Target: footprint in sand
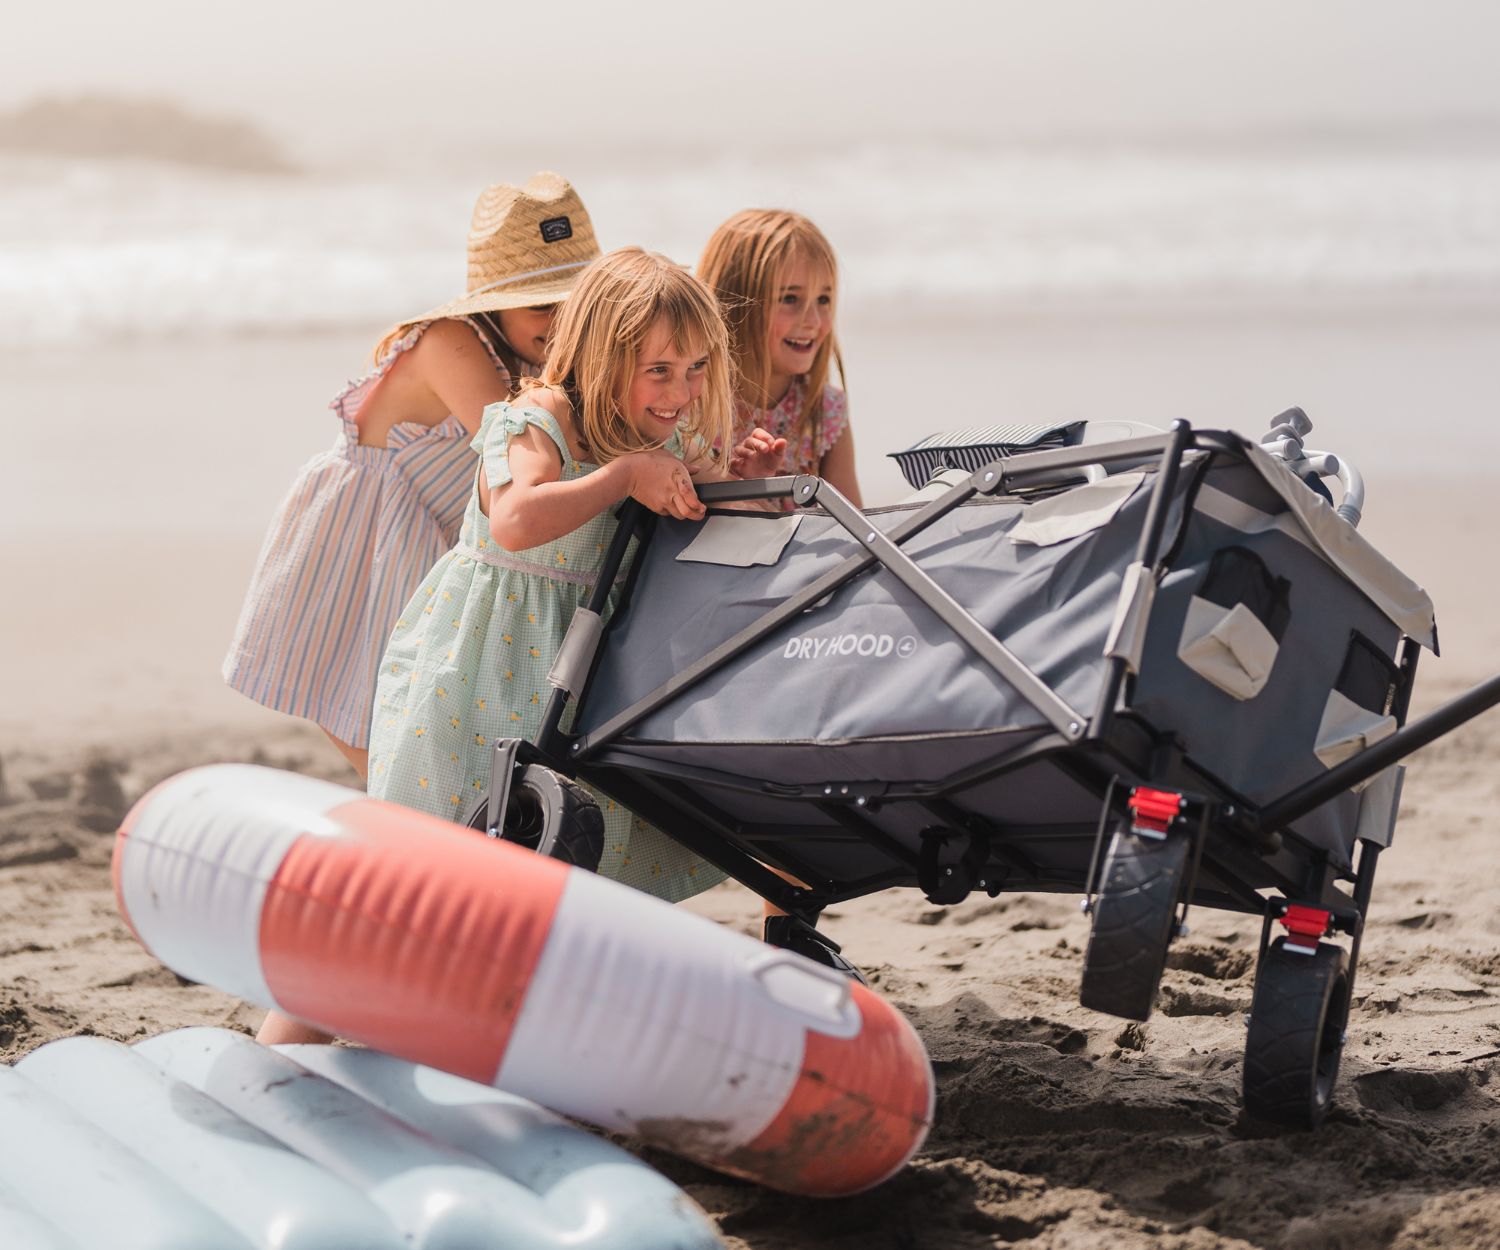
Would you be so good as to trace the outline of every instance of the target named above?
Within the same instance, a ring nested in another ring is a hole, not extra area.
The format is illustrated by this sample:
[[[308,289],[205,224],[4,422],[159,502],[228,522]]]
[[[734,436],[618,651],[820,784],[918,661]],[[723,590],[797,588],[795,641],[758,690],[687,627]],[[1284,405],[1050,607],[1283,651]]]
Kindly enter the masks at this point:
[[[43,801],[54,801],[68,798],[72,794],[75,778],[71,772],[62,771],[36,776],[29,779],[28,784],[35,799]]]
[[[1453,916],[1451,912],[1440,910],[1425,910],[1394,918],[1386,923],[1411,930],[1428,930],[1445,928],[1451,923]]]
[[[1167,951],[1166,968],[1197,974],[1215,980],[1235,980],[1244,975],[1253,968],[1256,956],[1254,951],[1233,949],[1220,945],[1197,945],[1193,946],[1175,946]]]
[[[100,989],[126,988],[139,986],[178,988],[191,986],[195,983],[175,973],[161,965],[152,965],[112,979],[96,983],[93,988]]]
[[[80,851],[75,843],[78,838],[72,814],[64,803],[33,801],[15,804],[5,810],[3,825],[0,829],[0,869],[48,863],[77,857]]]
[[[1201,989],[1181,989],[1165,984],[1158,993],[1157,1010],[1167,1017],[1200,1016],[1220,1016],[1247,1012],[1250,1006],[1249,996],[1229,997]]]
[[[1444,1108],[1475,1093],[1475,1087],[1469,1072],[1462,1070],[1433,1070],[1393,1067],[1360,1074],[1353,1079],[1354,1092],[1362,1105],[1371,1110],[1384,1113],[1431,1112]]]
[[[112,832],[118,828],[130,805],[120,780],[122,771],[118,763],[106,757],[94,757],[86,763],[80,774],[77,795],[78,820],[83,827],[95,832]]]

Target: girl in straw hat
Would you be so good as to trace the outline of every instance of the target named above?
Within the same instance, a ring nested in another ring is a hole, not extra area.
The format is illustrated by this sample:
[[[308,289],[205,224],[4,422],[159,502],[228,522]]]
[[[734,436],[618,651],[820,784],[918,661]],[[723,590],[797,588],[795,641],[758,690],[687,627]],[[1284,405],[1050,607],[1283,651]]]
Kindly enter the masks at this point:
[[[540,368],[555,308],[599,251],[587,213],[572,186],[555,173],[539,173],[520,188],[502,184],[485,189],[476,204],[469,236],[467,294],[391,330],[377,347],[373,370],[341,391],[331,403],[340,425],[333,447],[306,464],[271,522],[222,672],[230,686],[268,707],[317,722],[363,777],[377,662],[398,613],[427,570],[457,535],[476,461],[469,446],[486,405],[507,398],[520,374]]]
[[[585,271],[558,317],[542,378],[513,400],[487,406],[474,446],[481,456],[476,489],[470,491],[459,541],[433,568],[399,616],[380,666],[370,750],[368,794],[456,821],[488,783],[494,739],[533,736],[540,728],[546,679],[574,611],[587,600],[616,524],[614,505],[631,496],[662,515],[695,520],[706,514],[692,480],[726,476],[708,450],[730,438],[732,398],[727,334],[713,295],[685,269],[654,253],[628,247],[607,254]],[[672,902],[689,897],[723,879],[718,872],[602,794],[606,838],[598,872]],[[267,1043],[317,1039],[307,1026],[272,1013],[258,1036]],[[744,476],[762,476],[766,463],[749,449],[742,453]]]
[[[712,234],[699,263],[698,276],[718,293],[730,331],[737,373],[735,443],[747,439],[756,427],[763,427],[768,437],[755,445],[770,453],[783,455],[774,472],[818,474],[858,505],[861,501],[844,390],[830,382],[830,363],[836,365],[842,383],[843,365],[834,329],[837,277],[836,259],[827,238],[806,218],[790,211],[751,209],[733,215]]]

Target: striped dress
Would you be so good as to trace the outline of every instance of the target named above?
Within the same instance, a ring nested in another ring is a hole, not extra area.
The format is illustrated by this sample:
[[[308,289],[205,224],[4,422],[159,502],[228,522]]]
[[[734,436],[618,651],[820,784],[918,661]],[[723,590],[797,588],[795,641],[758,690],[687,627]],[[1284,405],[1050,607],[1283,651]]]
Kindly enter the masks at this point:
[[[231,687],[269,708],[311,720],[352,747],[367,747],[378,662],[399,612],[431,567],[456,539],[477,466],[470,435],[453,415],[432,428],[412,421],[392,427],[385,447],[360,446],[356,420],[363,404],[404,353],[412,348],[430,323],[422,323],[392,345],[368,375],[350,383],[330,404],[341,424],[332,447],[305,464],[274,517],[265,538],[222,672]],[[495,368],[508,379],[506,367],[494,356]]]

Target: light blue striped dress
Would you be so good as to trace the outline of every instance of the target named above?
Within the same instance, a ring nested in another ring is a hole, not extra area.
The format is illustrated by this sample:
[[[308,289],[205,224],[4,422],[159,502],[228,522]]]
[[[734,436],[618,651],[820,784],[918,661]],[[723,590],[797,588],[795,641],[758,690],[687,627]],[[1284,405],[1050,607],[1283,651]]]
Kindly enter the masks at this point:
[[[453,415],[432,428],[412,421],[392,427],[386,447],[359,446],[356,419],[363,404],[404,353],[412,348],[430,323],[422,323],[393,344],[368,375],[351,382],[330,404],[341,424],[332,447],[305,464],[274,517],[265,538],[222,672],[228,685],[269,708],[311,720],[353,747],[367,746],[376,673],[382,651],[400,611],[433,564],[456,540],[477,466],[470,435]],[[498,372],[509,379],[504,364],[490,352]]]

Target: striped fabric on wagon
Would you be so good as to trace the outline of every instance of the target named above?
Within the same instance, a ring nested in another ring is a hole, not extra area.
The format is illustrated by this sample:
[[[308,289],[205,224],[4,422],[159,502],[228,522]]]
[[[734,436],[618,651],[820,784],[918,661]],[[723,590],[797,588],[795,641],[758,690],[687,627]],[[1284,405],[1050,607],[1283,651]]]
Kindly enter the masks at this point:
[[[1074,444],[1085,423],[1081,420],[1050,424],[1000,423],[932,434],[905,450],[888,454],[898,465],[907,481],[916,489],[926,486],[934,473],[949,468],[973,471],[994,460],[1017,453]]]

